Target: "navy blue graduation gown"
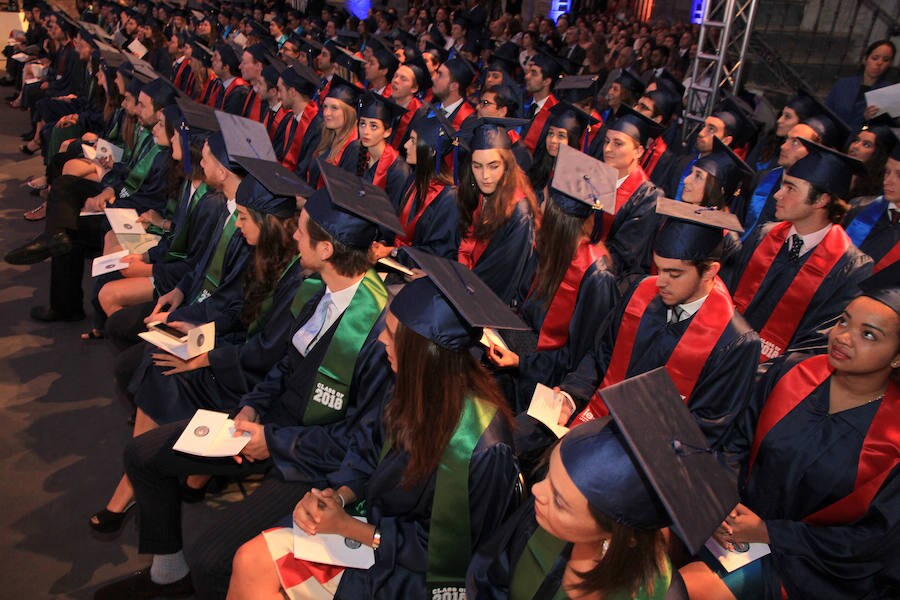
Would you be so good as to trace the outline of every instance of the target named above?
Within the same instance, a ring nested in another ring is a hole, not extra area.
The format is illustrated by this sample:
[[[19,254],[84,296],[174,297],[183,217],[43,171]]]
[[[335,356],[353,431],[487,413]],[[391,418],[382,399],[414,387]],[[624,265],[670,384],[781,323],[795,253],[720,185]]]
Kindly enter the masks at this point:
[[[649,181],[644,181],[615,214],[605,242],[612,259],[616,276],[621,280],[633,275],[649,274],[652,264],[652,248],[654,236],[657,227],[656,210],[656,201],[662,192]]]
[[[401,598],[425,598],[429,530],[436,478],[433,474],[424,481],[405,489],[400,482],[407,461],[407,454],[392,448],[379,463],[384,437],[382,426],[383,420],[380,414],[367,422],[365,427],[356,432],[341,469],[329,476],[330,485],[336,489],[345,484],[360,498],[365,499],[367,519],[381,530],[381,545],[375,553],[375,564],[368,570],[349,569],[344,572],[335,599],[368,598],[390,600]],[[514,501],[518,469],[512,444],[512,431],[499,412],[479,440],[473,452],[469,468],[469,511],[472,551],[484,542],[506,517]]]
[[[857,246],[863,252],[870,257],[877,265],[883,257],[900,242],[900,225],[892,225],[889,211],[886,205],[872,226],[868,233]],[[853,200],[851,208],[841,223],[853,238],[853,230],[852,223],[859,216],[860,212],[877,200],[883,199],[883,196],[878,198],[868,197],[863,197]]]
[[[183,276],[177,285],[184,295],[184,301],[180,306],[169,314],[169,321],[182,321],[199,324],[215,321],[217,335],[223,335],[239,328],[239,317],[243,304],[243,270],[247,266],[250,255],[250,249],[238,228],[226,247],[220,283],[214,292],[202,302],[193,302],[203,290],[207,268],[213,257],[219,237],[215,236],[209,242],[205,254],[196,264],[195,268]],[[227,210],[222,212],[221,218],[213,230],[221,234],[225,221],[230,217]]]
[[[751,231],[758,226],[775,221],[775,194],[780,188],[783,170],[777,165],[771,169],[759,172],[753,181],[741,195],[733,199],[729,206],[732,213],[737,216],[745,230],[745,237],[748,237]],[[760,197],[758,199],[754,198],[757,193]],[[765,192],[765,198],[761,197]]]
[[[156,154],[149,169],[140,186],[134,193],[124,198],[121,194],[130,171],[139,159],[135,156],[126,164],[120,164],[118,169],[114,168],[105,175],[101,182],[104,186],[112,188],[116,194],[113,208],[134,208],[139,214],[152,209],[162,214],[165,208],[168,171],[171,165],[170,152],[168,148],[164,148]]]
[[[609,314],[614,311],[620,296],[615,277],[605,259],[600,258],[586,270],[579,285],[574,311],[568,327],[568,338],[566,344],[555,350],[535,350],[519,356],[519,372],[517,389],[519,401],[527,405],[537,383],[552,387],[560,384],[567,373],[575,369],[582,359],[593,347],[597,332]],[[550,301],[540,301],[531,296],[526,296],[520,306],[520,314],[534,332],[539,334],[550,307]]]
[[[346,171],[355,175],[357,171],[359,140],[354,140],[345,147],[337,165]],[[317,162],[313,156],[308,167],[308,182],[313,188],[317,188],[321,173]]]
[[[824,347],[825,337],[819,331],[831,325],[833,320],[859,292],[858,283],[871,275],[872,265],[871,259],[851,245],[818,287],[785,350],[819,347]],[[815,250],[807,252],[796,261],[791,261],[788,256],[788,244],[784,244],[774,259],[764,279],[743,315],[754,329],[760,331],[802,267]],[[744,241],[740,255],[729,265],[723,265],[721,276],[731,293],[734,294],[746,267],[758,246],[775,224],[769,224],[758,228]]]
[[[256,386],[241,399],[240,406],[252,406],[265,426],[266,441],[274,465],[285,480],[309,482],[315,485],[323,485],[327,474],[339,469],[355,432],[367,425],[387,399],[393,379],[383,344],[377,339],[383,327],[383,319],[376,320],[357,356],[347,398],[347,409],[341,420],[325,425],[302,425],[307,404],[312,401],[312,388],[318,368],[340,322],[339,318],[313,347],[305,358],[288,341],[286,353]],[[289,340],[313,314],[324,293],[324,288],[304,305],[290,330]]]
[[[472,270],[477,275],[506,303],[511,303],[515,297],[526,273],[526,268],[533,252],[535,235],[534,220],[527,200],[522,199],[516,205],[512,213],[503,226],[495,233]]]
[[[452,186],[445,186],[438,195],[426,209],[416,223],[411,246],[437,256],[453,260],[457,258],[460,243],[459,220],[457,201],[457,189]],[[410,219],[414,218],[418,208],[418,198],[410,210]],[[399,215],[403,209],[402,205],[395,206]]]
[[[313,160],[315,151],[319,144],[321,137],[324,122],[320,112],[311,121],[303,138],[298,156],[297,165],[294,172],[303,179],[307,178],[310,167],[315,161]],[[282,123],[286,128],[289,124],[286,118]]]
[[[864,122],[864,113],[868,103],[864,95],[861,75],[855,75],[837,80],[829,92],[824,103],[839,116],[851,131],[859,131]],[[897,82],[892,80],[891,73],[889,69],[875,84],[868,88],[869,90],[882,88]]]
[[[863,441],[881,400],[829,415],[830,378],[818,387],[770,430],[761,444],[749,479],[742,477],[741,501],[766,522],[772,553],[761,560],[767,599],[779,600],[781,583],[791,598],[826,598],[833,600],[864,598],[895,598],[900,581],[900,467],[895,467],[877,493],[864,516],[852,524],[823,526],[805,523],[801,520],[851,493],[855,482]],[[758,381],[748,410],[735,437],[732,449],[745,463],[753,437],[757,418],[774,386],[788,370],[808,356],[792,354],[777,359]]]
[[[152,265],[152,274],[155,289],[164,294],[173,289],[184,276],[194,269],[206,251],[211,238],[210,232],[214,231],[226,210],[226,201],[224,195],[220,192],[210,189],[199,199],[189,214],[187,210],[191,195],[189,187],[178,204],[172,220],[174,225],[171,233],[163,237],[160,244],[148,251],[148,256]],[[166,255],[173,240],[179,235],[182,228],[187,228],[188,245],[185,258],[178,260],[168,259]]]
[[[236,336],[217,336],[215,348],[208,353],[209,367],[171,375],[163,375],[164,368],[154,366],[149,354],[158,352],[157,348],[148,346],[143,360],[132,381],[135,403],[159,425],[191,418],[196,410],[200,408],[230,413],[235,409],[242,396],[252,389],[286,353],[287,346],[295,330],[293,326],[295,319],[291,312],[291,305],[303,277],[299,262],[295,262],[279,281],[272,295],[272,304],[266,314],[259,316],[260,327],[244,341]]]
[[[386,179],[384,189],[394,207],[398,206],[403,200],[408,186],[408,182],[411,172],[409,166],[403,157],[398,155],[396,159],[387,170]],[[378,162],[376,161],[371,167],[367,167],[362,177],[369,182],[373,182],[377,170]]]
[[[734,421],[744,410],[749,399],[750,388],[758,365],[760,350],[759,336],[736,311],[713,348],[695,384],[688,403],[688,407],[713,449],[720,447],[730,435]],[[668,324],[667,308],[658,295],[647,306],[639,325],[625,378],[635,376],[665,365],[681,338],[696,315],[674,324]],[[585,407],[602,381],[608,366],[624,312],[639,282],[635,283],[601,329],[593,349],[582,360],[575,370],[567,376],[560,388],[570,394],[580,410]]]

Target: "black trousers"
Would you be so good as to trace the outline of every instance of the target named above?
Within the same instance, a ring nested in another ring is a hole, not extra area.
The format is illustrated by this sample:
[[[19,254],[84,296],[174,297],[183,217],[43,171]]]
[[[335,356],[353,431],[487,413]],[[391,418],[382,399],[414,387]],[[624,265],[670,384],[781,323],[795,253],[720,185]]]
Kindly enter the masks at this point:
[[[184,421],[160,427],[134,439],[126,447],[124,456],[125,470],[134,488],[140,514],[139,553],[168,554],[182,550],[180,480],[190,474],[224,475],[237,478],[270,471],[271,461],[238,464],[231,459],[206,459],[176,452],[171,449],[188,421]],[[262,531],[277,524],[292,512],[296,504],[310,488],[309,484],[284,482],[273,470],[257,489],[245,499],[216,514],[213,524],[196,537],[196,542],[185,551],[191,570],[196,596],[203,599],[225,597],[231,573],[232,558],[239,547]]]

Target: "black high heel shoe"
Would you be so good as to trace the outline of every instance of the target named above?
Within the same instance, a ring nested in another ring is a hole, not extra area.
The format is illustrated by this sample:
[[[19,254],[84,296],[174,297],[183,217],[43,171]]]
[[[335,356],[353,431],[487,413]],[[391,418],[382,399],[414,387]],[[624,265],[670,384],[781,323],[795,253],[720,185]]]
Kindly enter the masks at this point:
[[[28,144],[22,144],[19,148],[21,152],[27,155],[33,155],[38,152],[39,149],[34,150],[29,147]]]
[[[105,508],[93,514],[89,520],[89,524],[92,529],[98,533],[106,535],[113,534],[120,532],[130,512],[136,504],[133,500],[125,508],[122,512],[117,512],[111,511]],[[96,517],[97,523],[93,522]]]

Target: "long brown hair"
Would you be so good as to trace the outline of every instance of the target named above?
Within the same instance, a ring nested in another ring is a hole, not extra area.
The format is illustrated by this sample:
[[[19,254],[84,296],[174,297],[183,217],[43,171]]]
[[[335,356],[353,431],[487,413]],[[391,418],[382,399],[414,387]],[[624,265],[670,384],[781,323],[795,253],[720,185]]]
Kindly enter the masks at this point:
[[[413,181],[416,197],[423,201],[426,197],[428,188],[434,179],[447,187],[453,185],[452,169],[442,157],[438,156],[435,148],[431,146],[423,136],[417,136],[417,142],[415,148],[416,163],[414,167],[414,177]]]
[[[297,246],[293,239],[293,235],[296,228],[297,220],[295,216],[283,218],[268,214],[262,214],[255,210],[248,208],[248,212],[254,222],[260,229],[258,241],[254,247],[252,267],[244,270],[244,301],[241,314],[241,323],[248,327],[258,318],[263,303],[274,291],[286,267],[297,254]]]
[[[562,211],[553,199],[548,199],[545,203],[542,223],[536,238],[536,249],[538,257],[538,267],[535,275],[533,292],[536,299],[550,302],[564,277],[580,241],[590,235],[595,216],[591,215],[585,219],[569,215]]]
[[[407,488],[427,478],[435,471],[459,421],[466,397],[470,395],[496,406],[511,424],[511,417],[505,399],[492,376],[467,351],[454,351],[443,348],[399,323],[394,339],[398,369],[393,395],[385,410],[384,422],[387,434],[394,447],[407,452],[409,457],[402,479],[402,485]]]
[[[486,197],[478,223],[474,223],[474,238],[481,240],[490,240],[503,225],[512,213],[520,198],[516,192],[523,192],[535,221],[535,230],[540,226],[541,213],[534,192],[527,177],[518,165],[512,151],[508,149],[497,149],[504,164],[504,174],[491,197]],[[465,168],[461,169],[462,175],[457,195],[459,209],[460,231],[464,236],[473,224],[474,213],[482,195],[472,173],[470,157],[466,162]]]
[[[355,109],[342,101],[338,101],[338,105],[344,116],[344,126],[337,130],[330,130],[323,127],[320,142],[315,152],[314,156],[321,156],[326,160],[332,159],[334,154],[342,149],[344,144],[350,136],[357,128],[357,114]]]

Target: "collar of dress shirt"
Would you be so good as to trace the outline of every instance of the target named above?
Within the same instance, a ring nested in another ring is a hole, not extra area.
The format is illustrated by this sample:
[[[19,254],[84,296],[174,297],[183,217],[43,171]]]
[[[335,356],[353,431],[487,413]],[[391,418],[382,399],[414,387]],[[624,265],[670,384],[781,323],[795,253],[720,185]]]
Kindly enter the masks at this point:
[[[800,236],[803,242],[799,256],[803,256],[812,250],[821,242],[831,229],[832,224],[828,224],[825,228],[809,234]],[[795,227],[792,225],[789,231],[786,244],[790,245],[792,237],[795,233],[799,235]]]

